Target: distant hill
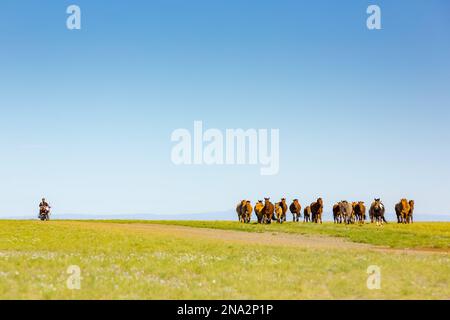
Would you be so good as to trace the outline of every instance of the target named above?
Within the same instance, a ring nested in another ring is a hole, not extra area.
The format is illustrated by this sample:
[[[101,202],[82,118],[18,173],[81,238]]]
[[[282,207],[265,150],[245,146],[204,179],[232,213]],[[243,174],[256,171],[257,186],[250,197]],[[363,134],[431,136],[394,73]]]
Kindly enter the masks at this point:
[[[224,211],[208,213],[176,214],[168,214],[164,215],[160,214],[59,214],[57,213],[52,215],[51,219],[66,220],[211,220],[237,220],[236,212],[233,210],[227,210],[229,211]],[[428,215],[420,214],[414,214],[415,221],[431,221],[450,222],[450,215],[444,215],[432,214]],[[33,219],[38,218],[34,215],[25,215],[21,216],[13,216],[0,218],[1,219],[17,219],[21,220],[28,219]],[[395,214],[386,214],[386,218],[388,221],[396,221]],[[324,221],[332,221],[332,214],[327,212],[324,216]],[[288,213],[288,221],[291,221],[291,215]]]
[[[213,213],[173,214],[98,214],[60,214],[56,213],[51,215],[51,219],[64,220],[232,220],[236,219],[236,211],[229,211],[217,212]],[[12,219],[25,220],[37,218],[37,215],[23,215],[17,216],[2,217],[1,219]]]

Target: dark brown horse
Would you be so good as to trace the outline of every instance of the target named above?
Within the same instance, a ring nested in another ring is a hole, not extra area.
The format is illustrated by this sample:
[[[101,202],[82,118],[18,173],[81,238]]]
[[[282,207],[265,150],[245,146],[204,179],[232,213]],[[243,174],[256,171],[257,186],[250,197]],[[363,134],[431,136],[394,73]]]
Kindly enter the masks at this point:
[[[339,203],[338,203],[334,205],[332,211],[333,211],[333,215],[334,223],[342,223],[342,219],[341,219]]]
[[[322,224],[323,203],[323,202],[322,198],[318,198],[316,202],[311,203],[310,207],[312,215],[312,220],[314,223],[318,223],[320,222]]]
[[[298,200],[299,199],[294,199],[289,208],[289,209],[293,216],[293,222],[299,222],[299,218],[301,218],[301,206]]]
[[[242,210],[246,203],[246,200],[241,200],[236,207],[236,212],[238,217],[238,221],[242,222]]]
[[[356,202],[353,207],[354,212],[357,222],[362,223],[364,223],[366,218],[366,209],[365,205],[363,201],[358,201],[360,202]]]
[[[274,215],[274,207],[273,203],[270,202],[270,198],[264,198],[265,200],[263,211],[263,223],[267,223],[270,224]]]

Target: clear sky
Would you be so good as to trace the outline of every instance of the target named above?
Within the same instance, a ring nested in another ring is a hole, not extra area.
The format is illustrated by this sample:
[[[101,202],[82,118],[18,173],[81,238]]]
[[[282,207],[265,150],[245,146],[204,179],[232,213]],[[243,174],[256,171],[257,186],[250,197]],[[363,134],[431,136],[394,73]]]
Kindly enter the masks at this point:
[[[423,214],[450,214],[450,146],[450,2],[446,0],[349,1],[225,0],[93,1],[41,1],[1,0],[0,9],[0,217],[35,214],[41,196],[47,197],[57,213],[135,214],[140,213],[190,213],[229,210],[243,197],[253,201],[269,194],[273,199],[298,197],[303,205],[323,196],[327,212],[336,200],[370,200],[380,196],[389,209],[402,197],[416,199],[416,212]],[[273,176],[261,176],[257,166],[175,166],[171,160],[171,132],[178,128],[192,129],[194,120],[201,120],[206,128],[280,128],[280,172]],[[71,4],[79,5],[82,12],[82,30],[66,29],[66,7]],[[382,30],[368,30],[366,9],[371,3],[381,6]]]

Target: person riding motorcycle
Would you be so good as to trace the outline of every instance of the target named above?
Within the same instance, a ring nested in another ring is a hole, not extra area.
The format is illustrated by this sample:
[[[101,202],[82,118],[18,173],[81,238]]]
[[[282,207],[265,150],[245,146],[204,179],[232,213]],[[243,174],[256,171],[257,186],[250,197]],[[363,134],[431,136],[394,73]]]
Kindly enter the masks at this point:
[[[40,204],[39,205],[39,218],[42,220],[49,220],[50,210],[51,206],[48,203],[45,198],[42,198],[42,200]]]

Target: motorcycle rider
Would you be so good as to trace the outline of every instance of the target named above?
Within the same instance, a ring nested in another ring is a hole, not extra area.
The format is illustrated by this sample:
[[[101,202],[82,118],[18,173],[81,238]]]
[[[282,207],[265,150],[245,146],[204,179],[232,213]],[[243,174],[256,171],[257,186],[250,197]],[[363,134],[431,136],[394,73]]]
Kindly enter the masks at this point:
[[[50,210],[51,206],[48,203],[45,198],[42,198],[42,200],[39,206],[40,217],[44,215],[48,217]]]

